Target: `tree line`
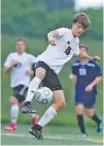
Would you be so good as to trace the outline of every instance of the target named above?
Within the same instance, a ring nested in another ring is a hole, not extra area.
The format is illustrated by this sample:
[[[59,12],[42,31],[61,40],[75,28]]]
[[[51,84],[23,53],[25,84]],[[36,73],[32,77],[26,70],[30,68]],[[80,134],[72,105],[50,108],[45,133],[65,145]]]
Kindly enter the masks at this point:
[[[63,4],[63,0],[56,0],[52,1],[46,0],[20,0],[22,1],[16,0],[12,0],[6,1],[8,0],[3,0],[1,4],[1,29],[2,33],[5,33],[13,35],[23,35],[33,37],[45,37],[47,33],[47,32],[60,27],[68,27],[70,28],[72,24],[72,20],[75,13],[76,13],[73,8],[74,6],[74,1],[70,1],[70,5],[66,3],[64,3]],[[103,39],[103,8],[100,8],[96,10],[94,9],[88,9],[83,12],[87,13],[90,16],[91,20],[91,25],[89,29],[90,30],[85,33],[84,37],[88,37],[92,39],[96,39],[101,40]],[[64,2],[68,2],[66,0]]]

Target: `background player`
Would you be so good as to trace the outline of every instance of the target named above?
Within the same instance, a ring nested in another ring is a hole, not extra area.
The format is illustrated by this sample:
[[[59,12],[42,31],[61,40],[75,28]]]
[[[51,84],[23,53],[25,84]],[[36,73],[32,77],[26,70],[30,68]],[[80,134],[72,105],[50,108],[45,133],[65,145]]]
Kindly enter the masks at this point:
[[[18,116],[19,108],[20,105],[20,107],[22,106],[25,99],[25,95],[28,88],[28,86],[30,82],[30,75],[34,74],[33,73],[33,71],[31,69],[33,63],[36,58],[32,55],[25,52],[26,46],[26,41],[20,38],[16,42],[16,50],[17,52],[10,53],[7,58],[4,64],[5,67],[4,70],[6,73],[10,72],[11,78],[11,86],[13,90],[13,95],[10,100],[11,106],[11,124],[6,127],[6,130],[11,131],[17,130],[16,129],[16,124]],[[38,116],[35,116],[35,113],[33,116],[33,121],[34,125],[35,125],[38,119]],[[19,103],[19,106],[18,105]]]
[[[63,108],[64,108],[66,104],[63,90],[59,79],[57,74],[60,72],[65,63],[69,61],[73,56],[74,54],[79,55],[80,52],[79,47],[79,41],[78,37],[83,34],[83,33],[88,26],[89,26],[90,22],[89,18],[86,14],[82,13],[78,13],[73,20],[71,29],[65,28],[61,28],[51,32],[48,35],[48,40],[50,45],[47,48],[42,54],[37,57],[37,62],[34,67],[35,76],[31,82],[29,86],[28,92],[27,95],[24,106],[22,109],[22,112],[25,113],[32,113],[36,111],[32,109],[32,106],[30,109],[31,102],[35,93],[35,92],[39,86],[39,85],[43,80],[43,85],[48,87],[49,88],[53,91],[54,101],[54,102],[47,110],[36,126],[31,128],[30,131],[31,135],[32,134],[39,139],[42,139],[42,127],[44,127],[48,122],[52,120],[57,113],[58,112]],[[93,59],[93,58],[84,53],[81,53],[82,56],[86,58]],[[95,57],[95,59],[99,59],[99,57]]]
[[[82,134],[82,138],[86,137],[87,135],[84,124],[83,113],[83,109],[85,106],[85,109],[87,116],[91,119],[96,122],[97,126],[96,132],[101,132],[102,130],[101,126],[102,120],[95,114],[94,110],[94,106],[96,102],[97,89],[97,85],[101,79],[103,77],[101,77],[102,75],[100,67],[96,63],[95,61],[90,60],[80,57],[80,60],[77,60],[74,64],[73,62],[72,69],[72,73],[69,78],[74,81],[75,81],[75,99],[76,111],[77,119],[80,130]],[[82,44],[81,46],[80,44],[80,51],[86,53],[86,55],[88,51],[88,47],[86,45]]]

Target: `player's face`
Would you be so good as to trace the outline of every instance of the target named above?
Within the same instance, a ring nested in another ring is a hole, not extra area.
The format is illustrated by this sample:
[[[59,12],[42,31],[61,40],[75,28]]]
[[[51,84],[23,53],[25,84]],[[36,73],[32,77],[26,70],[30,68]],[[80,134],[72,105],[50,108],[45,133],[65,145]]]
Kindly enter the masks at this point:
[[[81,50],[80,51],[83,53],[87,54],[87,50],[83,47],[79,49]]]
[[[82,35],[85,30],[84,28],[83,30],[83,26],[79,23],[73,23],[72,30],[72,34],[73,32],[74,37],[78,37]]]
[[[23,53],[24,52],[26,47],[24,42],[22,41],[17,41],[16,44],[16,49],[18,53]]]

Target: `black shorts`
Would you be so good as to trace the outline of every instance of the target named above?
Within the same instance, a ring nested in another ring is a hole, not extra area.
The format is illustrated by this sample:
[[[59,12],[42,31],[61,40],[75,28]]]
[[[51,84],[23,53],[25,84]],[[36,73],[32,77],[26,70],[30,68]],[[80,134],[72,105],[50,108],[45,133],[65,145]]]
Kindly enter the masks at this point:
[[[46,75],[42,82],[43,86],[50,88],[52,91],[58,90],[62,90],[62,87],[59,79],[58,76],[48,65],[41,61],[34,63],[32,67],[32,68],[34,72],[34,77],[35,75],[35,70],[40,67],[44,68],[46,71]]]
[[[13,96],[15,96],[17,98],[18,102],[21,102],[25,100],[26,95],[28,88],[28,87],[23,85],[19,85],[13,88]]]

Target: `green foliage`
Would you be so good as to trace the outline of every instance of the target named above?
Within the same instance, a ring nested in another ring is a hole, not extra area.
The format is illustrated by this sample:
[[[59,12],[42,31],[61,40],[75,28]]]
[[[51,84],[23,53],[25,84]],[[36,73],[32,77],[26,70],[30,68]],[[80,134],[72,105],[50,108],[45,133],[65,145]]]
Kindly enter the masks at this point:
[[[85,13],[87,13],[89,16],[91,20],[91,26],[89,27],[89,31],[86,31],[86,36],[90,36],[91,39],[98,39],[102,40],[103,36],[103,30],[102,32],[103,28],[103,9],[98,9],[96,10],[90,9],[86,10]]]
[[[49,0],[20,0],[22,1],[18,0],[3,0],[2,3],[1,12],[2,10],[2,24],[1,22],[2,28],[2,32],[16,35],[20,35],[36,37],[45,37],[48,32],[49,31],[59,27],[71,27],[72,23],[72,20],[75,13],[73,9],[71,8],[73,7],[70,0],[70,5],[68,2],[67,7],[63,3],[63,1],[55,0],[50,2]],[[103,25],[103,9],[101,8],[96,10],[92,9],[89,9],[85,11],[91,18],[92,25],[91,26],[89,29],[89,31],[85,33],[84,37],[89,37],[91,40],[92,38],[102,40],[103,36],[103,31],[102,33]]]

